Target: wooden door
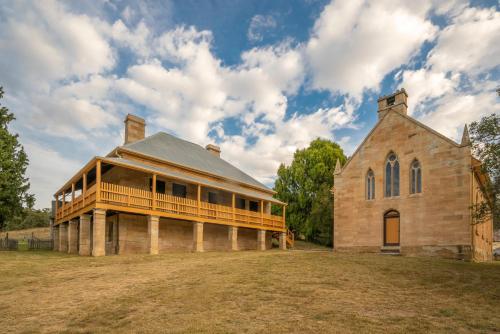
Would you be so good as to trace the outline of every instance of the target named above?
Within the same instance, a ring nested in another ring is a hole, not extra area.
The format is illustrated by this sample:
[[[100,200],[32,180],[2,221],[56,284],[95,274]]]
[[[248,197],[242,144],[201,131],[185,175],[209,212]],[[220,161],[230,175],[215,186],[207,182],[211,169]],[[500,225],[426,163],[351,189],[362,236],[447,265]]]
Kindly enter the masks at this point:
[[[400,230],[399,232],[400,224],[400,219],[399,214],[395,213],[396,212],[391,212],[384,217],[384,246],[399,246],[400,242]]]

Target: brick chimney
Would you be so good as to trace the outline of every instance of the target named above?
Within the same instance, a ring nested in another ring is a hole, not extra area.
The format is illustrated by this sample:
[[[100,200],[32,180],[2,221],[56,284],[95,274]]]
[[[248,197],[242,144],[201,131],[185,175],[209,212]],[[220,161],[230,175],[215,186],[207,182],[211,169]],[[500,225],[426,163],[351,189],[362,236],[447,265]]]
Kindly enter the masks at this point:
[[[407,111],[408,107],[407,105],[408,95],[403,87],[392,94],[391,95],[383,96],[378,99],[378,114],[379,120],[383,118],[386,115],[388,111],[393,110],[402,114],[407,115]]]
[[[125,144],[132,143],[145,138],[145,128],[146,124],[144,119],[134,115],[128,113],[125,120]]]
[[[220,153],[221,153],[220,147],[212,144],[209,144],[205,147],[207,151],[208,151],[214,155],[218,157],[220,157]]]

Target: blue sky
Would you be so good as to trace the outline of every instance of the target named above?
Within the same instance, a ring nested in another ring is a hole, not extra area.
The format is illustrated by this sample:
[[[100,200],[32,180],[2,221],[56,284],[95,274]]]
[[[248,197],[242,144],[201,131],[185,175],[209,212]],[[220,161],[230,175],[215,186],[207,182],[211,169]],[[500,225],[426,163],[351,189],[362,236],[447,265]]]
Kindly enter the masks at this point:
[[[279,163],[290,163],[295,149],[304,148],[317,136],[339,142],[347,154],[351,154],[377,121],[376,98],[403,87],[409,92],[409,114],[454,140],[459,140],[464,125],[488,114],[500,112],[500,104],[495,92],[500,76],[500,6],[498,1],[423,0],[415,2],[386,0],[372,1],[289,0],[261,1],[184,1],[154,2],[113,1],[63,2],[3,1],[0,5],[0,82],[6,93],[3,103],[17,116],[11,130],[19,133],[31,162],[28,172],[38,207],[47,207],[54,191],[94,155],[104,155],[123,142],[123,120],[128,112],[146,118],[148,134],[165,131],[202,145],[214,143],[220,146],[224,158],[271,187]]]

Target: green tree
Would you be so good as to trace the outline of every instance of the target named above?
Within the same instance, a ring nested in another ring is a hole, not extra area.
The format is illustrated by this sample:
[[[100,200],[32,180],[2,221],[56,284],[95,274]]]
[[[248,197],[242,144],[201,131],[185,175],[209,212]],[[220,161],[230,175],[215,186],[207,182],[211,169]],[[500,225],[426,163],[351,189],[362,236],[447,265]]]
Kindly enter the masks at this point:
[[[309,147],[295,152],[293,161],[290,166],[280,165],[278,172],[278,177],[273,188],[277,192],[276,197],[282,201],[288,203],[286,214],[287,226],[298,236],[305,236],[306,240],[327,245],[332,245],[332,197],[331,190],[333,186],[333,174],[337,160],[340,159],[342,164],[347,160],[339,145],[331,141],[318,138],[310,143]]]
[[[34,203],[34,196],[28,193],[30,186],[25,174],[28,164],[28,158],[23,148],[18,141],[18,135],[9,133],[8,124],[16,117],[5,107],[0,104],[0,230],[4,228],[5,223],[13,218],[22,214],[25,207],[31,208]],[[0,99],[2,99],[4,94],[3,87],[0,87]]]
[[[470,129],[470,136],[474,153],[478,159],[482,161],[481,167],[483,172],[489,176],[490,182],[486,185],[485,190],[488,196],[491,200],[490,203],[484,203],[474,208],[474,214],[477,221],[481,221],[486,217],[492,215],[496,228],[500,228],[500,116],[496,114],[484,117],[479,121],[471,124]]]
[[[21,214],[11,218],[9,221],[7,221],[4,227],[8,231],[41,227],[48,227],[50,224],[50,209],[47,208],[39,210],[37,209],[25,208]]]

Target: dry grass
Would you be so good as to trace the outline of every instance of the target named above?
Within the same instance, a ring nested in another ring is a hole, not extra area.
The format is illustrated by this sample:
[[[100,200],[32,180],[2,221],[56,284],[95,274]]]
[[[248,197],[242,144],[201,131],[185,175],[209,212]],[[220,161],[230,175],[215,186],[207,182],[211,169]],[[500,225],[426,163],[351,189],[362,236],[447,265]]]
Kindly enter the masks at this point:
[[[33,233],[35,237],[42,239],[50,239],[50,228],[48,227],[43,227],[39,228],[33,228],[29,229],[17,230],[5,232],[0,232],[0,238],[4,238],[8,232],[9,238],[20,240],[30,238]]]
[[[342,333],[389,333],[420,332],[481,333],[498,331],[500,327],[500,263],[478,264],[426,258],[410,258],[375,255],[334,254],[330,252],[266,252],[207,253],[169,253],[156,256],[139,255],[95,258],[71,256],[50,252],[0,252],[0,328],[2,332],[46,332],[87,333],[91,332],[256,333],[268,332],[279,333],[331,332]]]

